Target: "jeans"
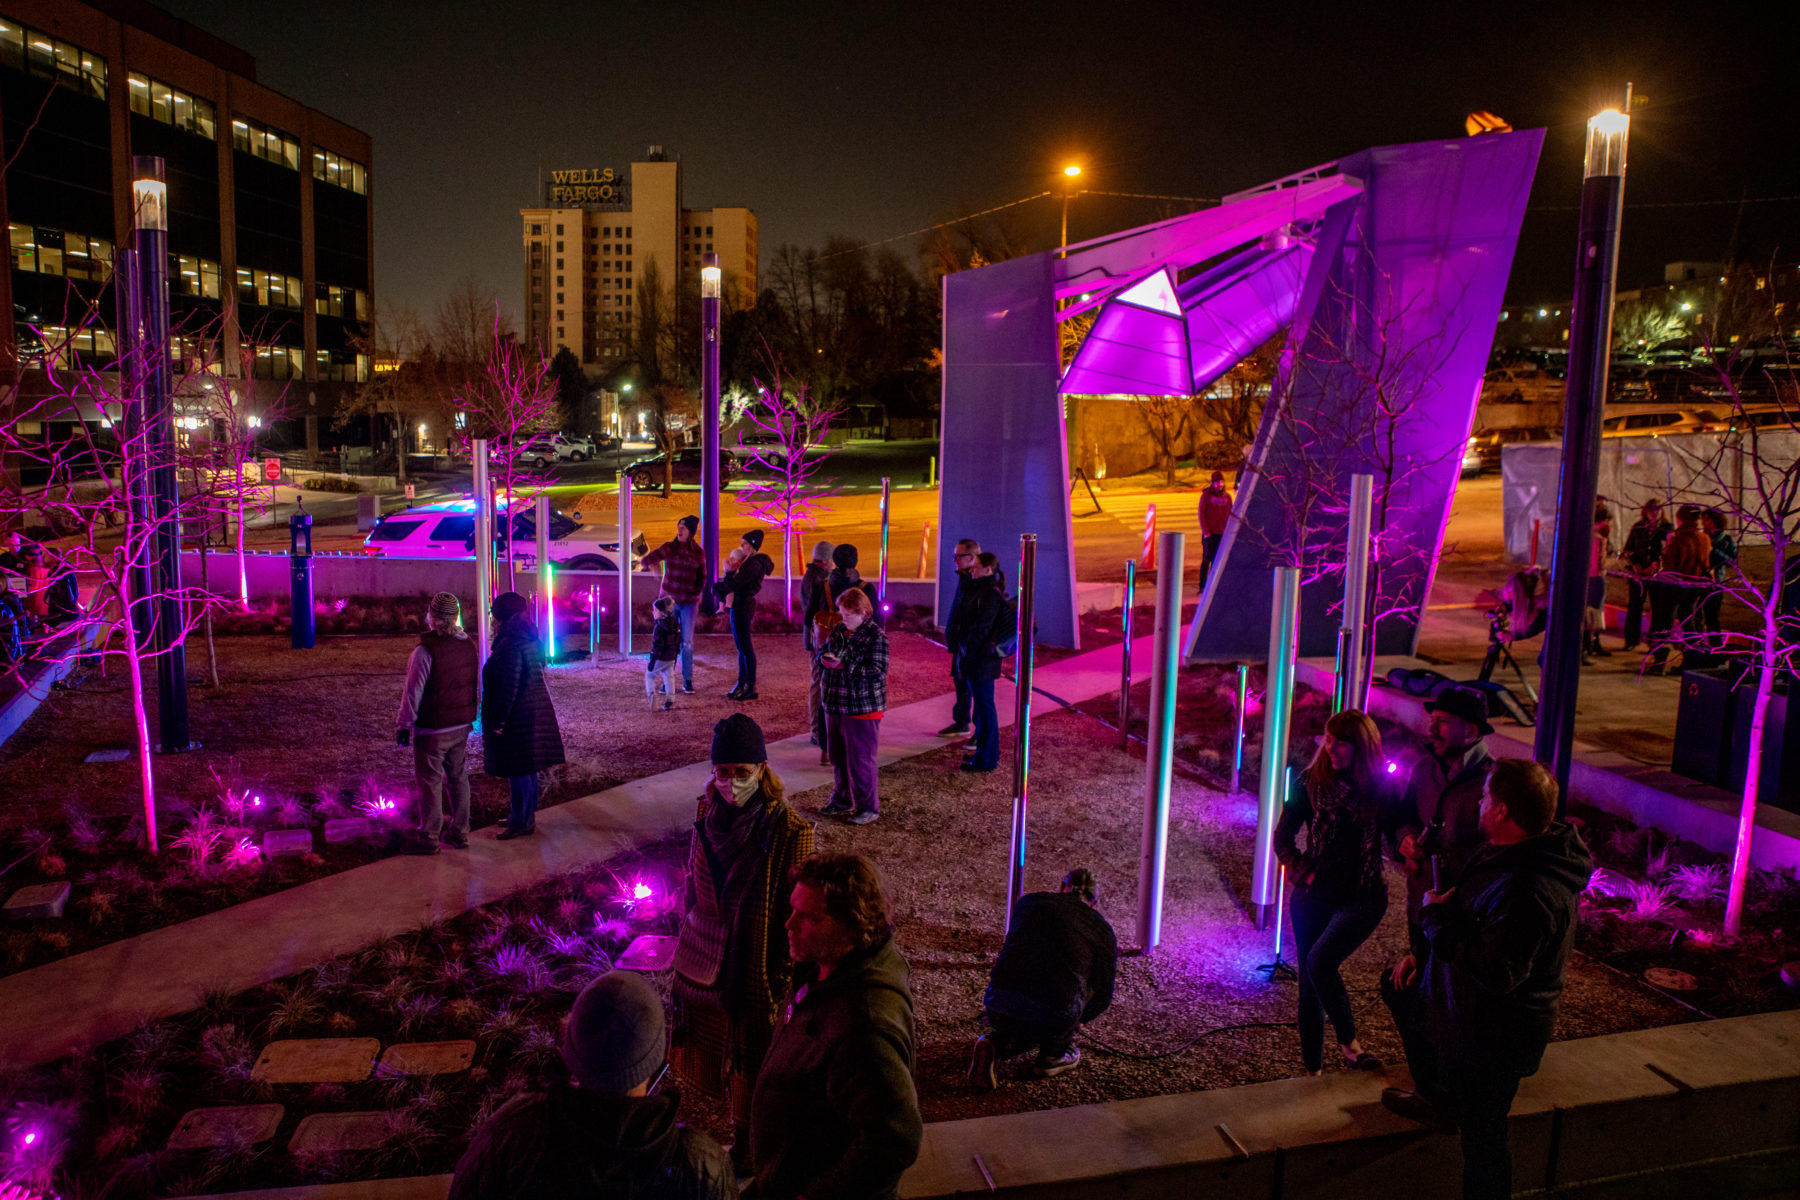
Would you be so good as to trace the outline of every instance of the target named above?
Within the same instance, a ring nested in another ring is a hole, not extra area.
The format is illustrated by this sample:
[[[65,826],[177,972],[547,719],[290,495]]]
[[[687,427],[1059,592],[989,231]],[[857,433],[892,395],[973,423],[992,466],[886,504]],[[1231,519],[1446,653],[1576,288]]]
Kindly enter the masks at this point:
[[[1404,1045],[1416,1093],[1454,1118],[1459,1124],[1463,1157],[1463,1195],[1466,1200],[1507,1200],[1512,1194],[1512,1162],[1509,1144],[1509,1112],[1521,1080],[1520,1074],[1500,1068],[1442,1062],[1424,1035],[1416,979],[1411,987],[1401,989],[1385,971],[1381,978],[1381,992],[1391,1011]]]
[[[828,712],[826,719],[828,734],[828,752],[832,763],[834,784],[830,804],[847,806],[856,812],[880,812],[877,759],[880,719],[868,719]]]
[[[756,670],[757,660],[752,641],[751,631],[756,609],[756,601],[750,597],[740,597],[734,600],[730,613],[730,625],[738,657],[738,675],[737,688],[746,691],[754,691],[756,687]]]
[[[510,800],[509,829],[529,831],[535,828],[535,813],[537,809],[540,790],[539,776],[535,773],[530,775],[508,777]]]
[[[827,716],[822,707],[823,687],[823,668],[814,660],[810,668],[808,694],[808,706],[810,727],[813,740],[823,750],[828,748]]]
[[[1654,609],[1657,586],[1654,582],[1633,576],[1629,581],[1628,603],[1623,630],[1625,649],[1630,649],[1642,642],[1644,633],[1643,626],[1644,611],[1647,600],[1652,608],[1652,622],[1654,634]]]
[[[1210,574],[1210,571],[1222,542],[1223,534],[1203,534],[1201,538],[1202,548],[1202,557],[1199,581],[1199,586],[1203,591]]]
[[[992,1031],[992,1038],[997,1059],[1005,1059],[1035,1049],[1043,1060],[1054,1060],[1066,1055],[1072,1047],[1078,1024],[1055,1028],[989,1011],[985,1014]]]
[[[1671,633],[1678,630],[1687,633],[1700,633],[1701,620],[1697,610],[1706,593],[1705,585],[1663,583],[1658,586],[1661,617],[1652,616],[1652,642],[1656,644],[1653,661],[1659,664],[1667,660]]]
[[[693,661],[694,627],[698,602],[676,603],[673,607],[680,623],[682,636],[680,660],[684,687],[691,690],[693,675]]]
[[[466,769],[467,742],[470,725],[436,731],[416,731],[412,739],[418,797],[415,826],[424,842],[434,845],[440,842],[445,808],[450,807],[452,832],[466,836],[470,825],[470,786]]]
[[[960,676],[953,665],[952,672],[955,694],[952,716],[952,723],[959,727],[968,727],[971,722],[972,694],[969,682]]]
[[[1386,911],[1388,899],[1385,889],[1340,905],[1314,896],[1303,886],[1294,887],[1291,911],[1298,968],[1299,998],[1298,1021],[1303,1063],[1308,1072],[1322,1070],[1325,1020],[1329,1017],[1340,1045],[1347,1045],[1357,1037],[1353,1009],[1339,967],[1375,931]]]
[[[645,679],[645,688],[647,696],[654,702],[659,682],[666,697],[674,692],[673,673],[675,660],[661,660],[652,658],[648,660]]]
[[[992,679],[967,680],[966,685],[971,691],[974,731],[972,742],[973,767],[986,770],[998,767],[999,747],[998,728],[994,694],[996,681]]]

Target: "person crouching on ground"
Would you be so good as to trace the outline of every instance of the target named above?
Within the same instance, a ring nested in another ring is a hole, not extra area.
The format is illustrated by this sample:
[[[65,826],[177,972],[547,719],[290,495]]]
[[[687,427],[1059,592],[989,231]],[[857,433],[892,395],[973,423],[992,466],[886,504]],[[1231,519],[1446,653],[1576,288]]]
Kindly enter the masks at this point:
[[[992,970],[983,1008],[991,1030],[977,1039],[969,1068],[969,1083],[976,1090],[993,1090],[998,1084],[996,1068],[998,1061],[1036,1049],[1035,1075],[1050,1078],[1078,1065],[1081,1055],[1072,1042],[1079,1026],[1097,1018],[1111,1005],[1118,952],[1116,933],[1096,909],[1097,886],[1093,872],[1079,867],[1066,875],[1058,892],[1027,893],[1014,906],[1002,948]]]
[[[675,1018],[672,1064],[685,1081],[729,1108],[736,1132],[731,1157],[740,1174],[750,1173],[749,1119],[752,1090],[776,1024],[778,1003],[791,984],[792,968],[785,925],[789,910],[789,870],[814,852],[813,828],[788,805],[782,781],[767,764],[763,731],[746,713],[735,713],[715,725],[711,752],[714,774],[699,802],[688,860],[686,906],[673,963]]]
[[[1393,1112],[1447,1132],[1461,1131],[1464,1195],[1469,1200],[1511,1197],[1512,1163],[1508,1142],[1508,1114],[1521,1080],[1537,1071],[1554,1028],[1568,958],[1578,924],[1578,901],[1592,874],[1591,856],[1574,828],[1555,820],[1558,788],[1544,766],[1524,759],[1500,759],[1487,779],[1478,819],[1484,843],[1457,878],[1428,893],[1420,915],[1424,953],[1407,955],[1381,978],[1382,992],[1404,1042],[1414,1089],[1385,1089],[1381,1102]]]
[[[439,592],[432,598],[426,614],[427,630],[409,656],[397,722],[396,743],[413,749],[416,789],[415,832],[400,844],[404,853],[423,855],[438,854],[441,844],[466,850],[470,821],[470,788],[466,764],[467,740],[478,712],[477,686],[480,674],[477,648],[460,625],[460,601],[453,593]],[[450,829],[442,829],[446,806],[450,812]]]
[[[490,609],[496,624],[490,656],[482,671],[481,717],[486,772],[508,780],[511,805],[508,820],[497,836],[501,841],[533,834],[540,787],[538,772],[565,761],[564,747],[545,677],[545,665],[537,630],[526,598],[515,592],[505,592],[495,598]]]
[[[570,1079],[512,1098],[480,1125],[454,1171],[449,1200],[512,1200],[519,1197],[627,1196],[644,1200],[732,1200],[738,1193],[726,1153],[704,1133],[677,1121],[680,1096],[670,1090],[648,1093],[665,1060],[665,1021],[662,1002],[646,981],[631,972],[613,971],[588,984],[575,1001],[562,1036],[562,1057]]]
[[[888,639],[873,618],[873,606],[864,590],[851,588],[837,601],[841,622],[832,631],[816,660],[822,669],[829,756],[834,772],[834,790],[821,815],[842,817],[855,826],[877,821],[880,811],[878,768],[879,728],[885,709],[889,651]]]
[[[873,864],[858,855],[814,855],[794,867],[787,940],[796,966],[793,985],[755,1087],[750,1121],[757,1200],[892,1200],[903,1172],[916,1160],[923,1135],[914,1077],[914,1019],[907,964],[894,944],[889,901]]]
[[[674,668],[683,650],[683,627],[672,598],[664,594],[653,602],[652,608],[656,615],[651,633],[652,645],[646,667],[645,687],[652,711],[658,707],[656,698],[659,682],[664,696],[661,707],[665,711],[672,709],[673,680]]]
[[[1334,714],[1326,723],[1321,745],[1304,778],[1304,785],[1284,807],[1273,836],[1276,852],[1293,884],[1292,915],[1299,982],[1298,1025],[1304,1070],[1313,1076],[1323,1073],[1324,1027],[1328,1016],[1346,1061],[1354,1070],[1380,1070],[1380,1059],[1363,1051],[1357,1039],[1353,1006],[1340,972],[1341,964],[1374,933],[1386,911],[1389,898],[1383,872],[1380,787],[1377,767],[1382,755],[1379,731],[1367,714],[1351,709]],[[1305,849],[1298,847],[1297,834],[1305,831]]]

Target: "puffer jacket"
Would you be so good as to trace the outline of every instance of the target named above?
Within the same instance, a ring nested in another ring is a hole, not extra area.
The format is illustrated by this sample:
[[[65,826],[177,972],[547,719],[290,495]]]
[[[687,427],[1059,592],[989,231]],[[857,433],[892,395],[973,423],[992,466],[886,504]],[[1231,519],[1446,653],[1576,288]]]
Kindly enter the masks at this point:
[[[652,659],[661,662],[671,662],[679,657],[682,644],[682,629],[679,617],[672,613],[665,616],[658,616],[653,625],[650,655]]]
[[[671,1091],[640,1097],[599,1094],[560,1084],[545,1092],[521,1094],[508,1102],[479,1127],[456,1168],[449,1193],[450,1200],[513,1200],[520,1197],[604,1197],[634,1200],[730,1200],[738,1194],[728,1154],[706,1134],[676,1121],[680,1095]]]
[[[531,775],[565,761],[564,747],[545,679],[544,662],[536,627],[529,614],[519,614],[501,623],[495,633],[490,656],[482,671],[481,719],[486,773],[507,778]]]
[[[1002,673],[1002,658],[996,645],[1011,633],[1005,622],[1006,604],[1000,576],[996,573],[982,578],[971,578],[958,588],[963,602],[951,619],[957,630],[953,651],[955,655],[954,667],[957,677],[967,680],[998,680]]]
[[[812,963],[795,968],[795,985],[756,1082],[751,1111],[752,1150],[758,1200],[882,1200],[896,1196],[899,1178],[918,1156],[923,1130],[914,1081],[914,1023],[907,965],[890,938],[872,949],[850,954],[821,982]]]
[[[1485,845],[1455,882],[1450,899],[1421,909],[1419,923],[1426,951],[1420,962],[1420,1011],[1428,1039],[1446,1063],[1529,1075],[1536,1071],[1553,1030],[1563,986],[1564,970],[1576,933],[1578,900],[1592,873],[1592,858],[1575,829],[1557,822],[1540,835],[1507,846]]]

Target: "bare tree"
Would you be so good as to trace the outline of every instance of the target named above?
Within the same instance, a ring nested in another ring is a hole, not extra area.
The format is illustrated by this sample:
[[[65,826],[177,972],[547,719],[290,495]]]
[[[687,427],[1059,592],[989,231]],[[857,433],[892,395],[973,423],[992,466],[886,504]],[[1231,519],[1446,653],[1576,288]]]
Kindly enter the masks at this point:
[[[1131,409],[1143,425],[1145,434],[1156,452],[1158,466],[1163,471],[1165,486],[1173,488],[1177,482],[1176,473],[1179,460],[1193,445],[1195,406],[1194,397],[1182,395],[1145,395],[1136,397]]]
[[[672,492],[675,459],[684,441],[685,431],[700,417],[700,400],[693,391],[672,382],[664,382],[648,389],[643,396],[651,435],[663,456],[663,494],[666,499]]]
[[[786,614],[793,617],[792,563],[794,542],[802,525],[812,523],[826,508],[822,502],[837,490],[832,481],[818,476],[830,454],[823,441],[837,410],[818,409],[808,404],[803,388],[790,400],[784,393],[781,377],[777,373],[766,387],[758,380],[754,399],[744,413],[751,437],[741,428],[738,439],[756,477],[741,488],[751,501],[751,514],[757,521],[776,525],[782,531]]]

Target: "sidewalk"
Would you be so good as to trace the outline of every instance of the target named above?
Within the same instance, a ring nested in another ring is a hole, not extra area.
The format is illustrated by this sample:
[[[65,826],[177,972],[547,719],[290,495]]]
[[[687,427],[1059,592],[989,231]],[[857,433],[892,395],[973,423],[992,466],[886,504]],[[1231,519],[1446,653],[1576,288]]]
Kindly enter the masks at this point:
[[[427,858],[395,857],[0,979],[0,1062],[12,1068],[32,1065],[124,1035],[141,1022],[193,1009],[203,989],[246,990],[387,936],[479,907],[546,879],[680,833],[689,827],[710,767],[701,761],[544,810],[538,816],[539,836],[502,843],[485,834],[472,839],[470,849]],[[1121,648],[1114,645],[1039,668],[1034,681],[1040,712],[1059,702],[1071,705],[1117,689]],[[953,697],[944,695],[887,712],[881,733],[880,762],[885,765],[946,746],[935,731],[947,721]],[[770,761],[793,795],[831,782],[805,734],[769,744]],[[1015,700],[1013,685],[1003,679],[995,690],[1001,725],[1011,725]],[[1141,679],[1149,670],[1151,639],[1133,643],[1133,675]]]

